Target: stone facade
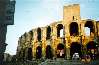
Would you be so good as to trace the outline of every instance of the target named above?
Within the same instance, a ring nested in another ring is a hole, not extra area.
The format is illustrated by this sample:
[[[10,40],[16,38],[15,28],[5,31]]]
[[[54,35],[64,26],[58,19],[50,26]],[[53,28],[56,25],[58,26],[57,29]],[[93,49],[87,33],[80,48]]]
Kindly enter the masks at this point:
[[[19,37],[17,50],[17,54],[18,58],[22,59],[26,60],[24,59],[32,60],[34,58],[39,59],[43,57],[44,58],[54,58],[52,57],[59,58],[63,58],[70,59],[74,53],[79,53],[80,57],[81,56],[85,53],[81,53],[84,51],[82,50],[85,50],[90,53],[97,54],[97,49],[96,45],[94,41],[95,37],[98,37],[99,35],[99,22],[97,22],[94,20],[89,19],[83,20],[81,20],[80,15],[80,8],[79,4],[72,4],[74,5],[64,6],[63,11],[63,20],[61,21],[55,22],[44,27],[40,27],[33,29],[28,32],[24,33],[21,37]],[[89,30],[90,28],[90,34],[89,36],[85,34],[85,28],[86,26]],[[92,50],[93,52],[90,51]]]
[[[15,5],[15,0],[10,0],[12,1],[8,0],[0,0],[0,62],[2,62],[4,57],[4,53],[6,49],[7,43],[5,43],[7,30],[7,25],[13,25],[14,23],[14,19]]]

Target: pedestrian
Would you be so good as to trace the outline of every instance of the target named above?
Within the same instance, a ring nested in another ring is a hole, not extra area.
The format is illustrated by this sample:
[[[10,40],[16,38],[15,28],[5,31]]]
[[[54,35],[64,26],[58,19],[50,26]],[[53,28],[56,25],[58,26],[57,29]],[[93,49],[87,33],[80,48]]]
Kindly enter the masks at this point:
[[[91,59],[90,55],[87,55],[85,60],[88,64],[91,60]]]

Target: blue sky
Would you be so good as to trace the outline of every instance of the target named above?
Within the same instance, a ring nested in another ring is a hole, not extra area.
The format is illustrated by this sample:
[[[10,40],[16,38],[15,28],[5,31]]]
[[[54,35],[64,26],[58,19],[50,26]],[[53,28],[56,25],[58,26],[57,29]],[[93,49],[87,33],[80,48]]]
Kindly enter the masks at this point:
[[[71,4],[80,4],[81,16],[82,19],[85,19],[90,18],[95,20],[99,20],[99,0],[16,0],[15,16],[15,18],[14,25],[8,26],[7,34],[6,39],[7,37],[6,42],[8,45],[6,49],[6,53],[10,53],[12,55],[16,53],[16,50],[18,42],[18,38],[23,34],[26,32],[28,32],[30,30],[39,26],[39,27],[44,26],[56,21],[64,19],[63,18],[63,6]]]

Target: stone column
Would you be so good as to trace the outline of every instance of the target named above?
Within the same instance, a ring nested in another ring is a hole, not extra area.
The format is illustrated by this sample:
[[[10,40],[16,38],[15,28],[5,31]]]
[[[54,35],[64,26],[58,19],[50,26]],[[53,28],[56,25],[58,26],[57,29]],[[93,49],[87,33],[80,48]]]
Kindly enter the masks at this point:
[[[66,59],[70,59],[70,43],[69,39],[66,38],[67,42],[66,40]]]
[[[66,48],[66,53],[67,59],[70,59],[70,48]]]
[[[7,44],[5,42],[6,38],[7,26],[8,25],[2,25],[4,24],[0,25],[0,61],[3,61],[4,55],[5,49],[6,51],[6,46]]]

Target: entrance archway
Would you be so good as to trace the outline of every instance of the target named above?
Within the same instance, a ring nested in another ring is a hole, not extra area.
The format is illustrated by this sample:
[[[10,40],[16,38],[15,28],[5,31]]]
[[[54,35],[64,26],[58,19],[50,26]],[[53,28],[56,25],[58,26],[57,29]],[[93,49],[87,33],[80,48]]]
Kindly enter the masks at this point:
[[[36,49],[36,59],[40,59],[42,56],[42,49],[39,45]]]
[[[46,50],[46,58],[51,59],[53,57],[52,50],[50,45],[47,45]]]
[[[96,43],[94,41],[90,41],[87,45],[87,54],[91,56],[92,59],[94,57],[91,55],[96,55],[97,54],[97,50]]]
[[[77,42],[73,42],[71,45],[70,52],[71,59],[74,53],[79,53],[80,58],[81,56],[81,45]]]
[[[28,48],[28,60],[32,60],[33,56],[32,55],[32,48]]]
[[[76,22],[72,22],[70,25],[70,36],[75,36],[79,34],[78,29],[78,24]]]
[[[57,58],[65,58],[65,46],[64,45],[60,43],[60,44],[57,45]]]

